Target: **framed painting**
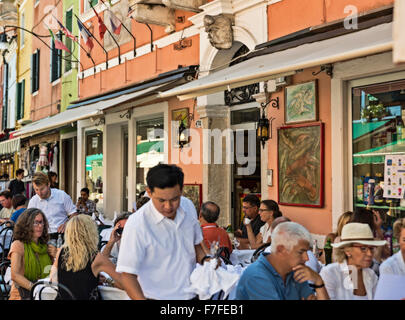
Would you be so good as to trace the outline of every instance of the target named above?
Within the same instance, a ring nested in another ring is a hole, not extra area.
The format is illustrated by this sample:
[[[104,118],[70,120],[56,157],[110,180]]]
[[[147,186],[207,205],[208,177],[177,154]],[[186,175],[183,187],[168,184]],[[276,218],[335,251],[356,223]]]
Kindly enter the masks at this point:
[[[202,204],[202,184],[184,184],[183,189],[183,195],[191,200],[196,208],[197,214],[199,213],[200,208]]]
[[[181,121],[182,121],[185,127],[188,128],[190,127],[189,118],[189,108],[184,108],[180,109],[172,110],[172,121],[177,121],[177,122],[179,126]]]
[[[323,207],[324,201],[324,123],[316,123],[314,124],[305,124],[286,126],[278,128],[278,200],[279,204],[284,205],[310,207]]]
[[[312,81],[288,86],[285,89],[285,124],[293,124],[307,122],[313,122],[318,120],[317,80]]]

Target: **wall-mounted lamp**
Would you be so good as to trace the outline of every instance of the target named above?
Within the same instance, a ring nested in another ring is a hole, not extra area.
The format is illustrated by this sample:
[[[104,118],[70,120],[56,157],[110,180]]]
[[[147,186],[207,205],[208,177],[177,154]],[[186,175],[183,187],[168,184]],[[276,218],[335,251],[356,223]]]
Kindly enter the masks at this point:
[[[7,36],[5,32],[1,34],[0,35],[0,50],[7,50],[9,46],[7,39]]]
[[[266,102],[261,103],[262,111],[257,124],[257,137],[262,144],[263,149],[266,141],[272,138],[272,125],[271,127],[272,121],[276,118],[272,117],[271,116],[269,120],[266,116],[265,109],[270,103],[273,108],[275,108],[279,109],[279,97],[278,97],[274,99],[270,99],[268,102],[264,103]]]

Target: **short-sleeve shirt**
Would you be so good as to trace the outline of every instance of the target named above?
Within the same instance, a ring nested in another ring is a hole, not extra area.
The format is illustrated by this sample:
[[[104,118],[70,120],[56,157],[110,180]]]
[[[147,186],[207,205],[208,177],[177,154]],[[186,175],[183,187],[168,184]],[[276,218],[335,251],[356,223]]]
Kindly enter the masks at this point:
[[[84,214],[91,215],[96,211],[96,203],[93,201],[89,199],[86,202],[85,206],[84,206],[81,204],[77,206],[77,212],[80,213]],[[86,206],[88,210],[86,211]]]
[[[12,207],[9,209],[5,207],[3,207],[0,211],[0,218],[5,219],[10,219],[10,218],[12,214],[13,212],[14,214],[15,209]]]
[[[381,264],[379,269],[380,275],[384,274],[388,274],[405,275],[405,262],[401,251],[399,251],[393,255],[386,260]]]
[[[63,191],[58,189],[51,188],[51,193],[50,197],[46,199],[42,199],[37,195],[31,198],[28,205],[28,208],[36,208],[41,210],[45,215],[48,221],[49,225],[49,233],[56,233],[59,226],[66,222],[68,220],[68,216],[76,212],[76,207],[72,200],[70,196]]]
[[[196,255],[195,246],[201,243],[203,238],[200,226],[197,219],[179,207],[173,220],[163,216],[154,206],[152,201],[149,201],[134,214],[130,216],[126,224],[122,235],[116,270],[118,272],[123,272],[137,275],[139,283],[145,296],[150,299],[167,300],[175,299],[180,300],[191,299],[195,295],[186,291],[190,286],[190,276],[196,265]]]
[[[285,284],[282,278],[266,258],[269,253],[265,253],[260,255],[259,259],[253,263],[249,265],[242,275],[237,286],[236,293],[236,300],[300,300],[314,294],[314,292],[309,286],[308,282],[299,283],[294,280],[293,276],[293,272],[287,273]]]
[[[209,250],[212,242],[213,243],[214,241],[218,241],[220,247],[227,247],[229,251],[229,253],[232,253],[232,245],[229,237],[227,233],[224,229],[219,227],[216,223],[209,223],[201,225],[202,230],[204,239],[204,243]]]
[[[260,232],[260,228],[266,223],[260,219],[260,215],[258,215],[250,222],[252,229],[252,230],[255,236]],[[242,230],[242,234],[241,238],[243,238],[247,239],[248,237],[246,226],[242,223],[241,230]]]

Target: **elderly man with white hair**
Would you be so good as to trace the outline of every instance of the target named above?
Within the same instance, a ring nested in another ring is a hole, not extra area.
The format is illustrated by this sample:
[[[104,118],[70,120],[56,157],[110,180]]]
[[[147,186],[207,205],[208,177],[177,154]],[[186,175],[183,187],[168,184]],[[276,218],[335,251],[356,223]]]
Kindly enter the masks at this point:
[[[241,300],[300,300],[304,299],[309,300],[328,300],[329,298],[322,279],[317,272],[304,265],[308,258],[307,252],[310,246],[311,240],[311,234],[302,226],[293,222],[285,222],[278,225],[272,233],[271,253],[265,253],[260,256],[258,260],[249,266],[242,275],[239,281],[236,292],[236,299]],[[310,285],[308,281],[314,282]]]

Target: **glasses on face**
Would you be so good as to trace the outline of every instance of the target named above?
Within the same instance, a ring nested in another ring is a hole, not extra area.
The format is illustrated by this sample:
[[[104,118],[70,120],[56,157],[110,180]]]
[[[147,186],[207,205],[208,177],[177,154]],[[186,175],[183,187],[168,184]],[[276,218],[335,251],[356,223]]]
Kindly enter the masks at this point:
[[[260,212],[273,211],[268,209],[263,209],[259,208],[258,211]]]
[[[358,245],[352,245],[352,247],[354,247],[359,248],[362,253],[366,253],[368,249],[369,251],[370,249],[371,254],[373,254],[376,248],[377,247],[373,247]]]
[[[43,226],[44,224],[44,222],[42,221],[34,221],[33,225],[36,226]]]

